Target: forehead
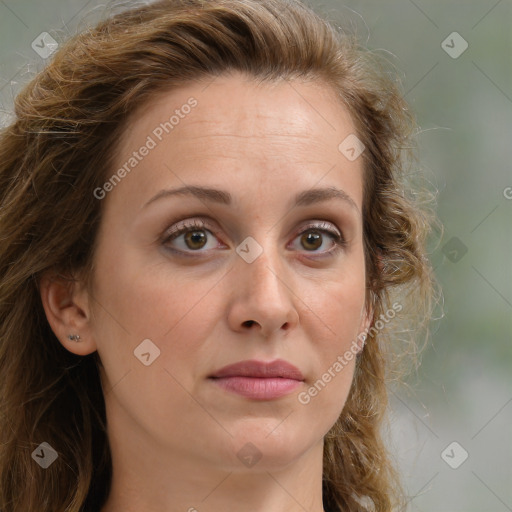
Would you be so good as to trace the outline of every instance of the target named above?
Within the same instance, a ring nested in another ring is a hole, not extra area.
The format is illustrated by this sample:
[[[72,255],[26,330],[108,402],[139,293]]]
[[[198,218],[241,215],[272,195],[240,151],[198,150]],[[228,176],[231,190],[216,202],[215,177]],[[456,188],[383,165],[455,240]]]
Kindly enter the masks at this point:
[[[221,76],[189,83],[171,91],[160,92],[135,112],[126,124],[126,131],[123,137],[123,145],[126,149],[137,144],[146,134],[153,133],[160,123],[172,122],[172,129],[162,134],[170,142],[178,133],[191,140],[203,137],[224,136],[282,139],[289,137],[302,138],[312,143],[325,145],[337,150],[339,138],[355,132],[352,119],[332,88],[320,81],[302,81],[282,80],[270,82],[260,82],[239,72],[233,72]],[[192,108],[188,108],[192,100],[197,105]]]
[[[118,149],[116,165],[120,166],[135,151],[151,139],[155,145],[139,165],[137,172],[131,172],[129,180],[134,190],[140,195],[147,196],[155,190],[156,183],[172,182],[181,185],[175,177],[181,173],[188,180],[208,179],[212,185],[216,178],[222,179],[235,174],[249,179],[258,175],[260,179],[273,180],[275,185],[291,189],[295,186],[311,187],[321,179],[324,186],[332,185],[350,189],[355,201],[360,207],[362,199],[362,160],[351,161],[345,157],[339,148],[341,142],[356,131],[352,119],[332,88],[321,82],[281,81],[260,83],[238,72],[198,82],[193,82],[168,92],[161,92],[136,111],[129,119]],[[176,170],[174,178],[170,170]]]

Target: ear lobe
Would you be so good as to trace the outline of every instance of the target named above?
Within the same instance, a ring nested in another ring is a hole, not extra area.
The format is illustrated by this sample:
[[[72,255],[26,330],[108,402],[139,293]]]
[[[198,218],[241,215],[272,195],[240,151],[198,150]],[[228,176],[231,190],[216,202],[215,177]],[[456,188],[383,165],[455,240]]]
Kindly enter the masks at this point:
[[[64,348],[77,355],[86,355],[96,351],[96,344],[91,334],[92,330],[90,325],[87,293],[82,284],[78,281],[47,273],[40,279],[39,288],[42,304],[50,327]],[[69,338],[69,336],[80,336],[79,340]]]

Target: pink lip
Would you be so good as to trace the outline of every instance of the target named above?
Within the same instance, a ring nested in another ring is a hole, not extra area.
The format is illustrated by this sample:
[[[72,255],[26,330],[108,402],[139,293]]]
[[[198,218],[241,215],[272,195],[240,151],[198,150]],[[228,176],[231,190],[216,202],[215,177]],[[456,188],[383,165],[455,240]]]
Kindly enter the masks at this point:
[[[218,371],[209,378],[215,383],[224,389],[252,399],[262,400],[266,400],[280,397],[288,394],[298,387],[304,381],[304,377],[298,368],[283,360],[278,360],[268,363],[253,360],[241,362],[227,366]]]

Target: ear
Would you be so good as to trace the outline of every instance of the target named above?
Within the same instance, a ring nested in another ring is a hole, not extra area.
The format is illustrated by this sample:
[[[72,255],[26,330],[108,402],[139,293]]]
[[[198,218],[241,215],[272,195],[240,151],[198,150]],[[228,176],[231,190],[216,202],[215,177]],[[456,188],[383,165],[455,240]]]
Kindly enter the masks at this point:
[[[42,277],[39,284],[40,295],[47,319],[52,330],[64,348],[77,355],[86,355],[96,351],[96,344],[92,334],[90,322],[89,299],[84,284],[80,281],[58,276],[53,272],[49,272]],[[68,335],[80,335],[80,341],[70,340]]]

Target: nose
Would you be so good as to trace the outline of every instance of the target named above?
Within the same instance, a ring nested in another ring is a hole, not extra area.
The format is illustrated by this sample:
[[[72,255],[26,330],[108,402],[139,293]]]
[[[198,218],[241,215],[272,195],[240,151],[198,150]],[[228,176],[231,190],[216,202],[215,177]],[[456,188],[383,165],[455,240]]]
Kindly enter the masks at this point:
[[[241,258],[236,264],[237,268],[231,273],[233,295],[229,307],[228,322],[232,330],[239,332],[246,333],[254,331],[266,338],[275,335],[285,334],[298,324],[299,318],[296,306],[298,298],[294,292],[290,275],[278,261],[279,256],[264,250],[255,260],[250,263]]]

